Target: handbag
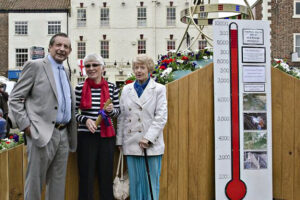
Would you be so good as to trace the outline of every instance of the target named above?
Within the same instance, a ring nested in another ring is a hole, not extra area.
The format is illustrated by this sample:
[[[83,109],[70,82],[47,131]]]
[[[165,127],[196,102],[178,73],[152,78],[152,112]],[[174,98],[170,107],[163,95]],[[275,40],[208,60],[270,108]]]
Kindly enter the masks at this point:
[[[123,170],[124,156],[122,150],[120,152],[116,176],[113,182],[113,194],[115,199],[120,200],[125,200],[128,196],[129,198],[129,179],[128,174],[126,171],[123,175]],[[121,171],[121,177],[119,177],[119,171]],[[121,164],[121,170],[120,167],[120,162]]]

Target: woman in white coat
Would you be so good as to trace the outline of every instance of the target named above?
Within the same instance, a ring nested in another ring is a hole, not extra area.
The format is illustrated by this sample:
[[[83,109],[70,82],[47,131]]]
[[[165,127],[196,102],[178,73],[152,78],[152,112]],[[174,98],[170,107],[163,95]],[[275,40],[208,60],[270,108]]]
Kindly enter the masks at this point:
[[[120,100],[121,114],[118,119],[118,124],[117,139],[116,143],[127,157],[127,161],[130,183],[130,200],[146,200],[150,199],[150,192],[144,157],[144,148],[147,149],[148,158],[153,195],[155,200],[159,199],[159,179],[161,171],[161,162],[165,147],[163,137],[163,129],[167,120],[167,107],[166,90],[165,86],[155,82],[150,76],[154,69],[154,61],[146,55],[140,53],[133,62],[133,71],[136,77],[136,82],[126,85],[123,89]]]

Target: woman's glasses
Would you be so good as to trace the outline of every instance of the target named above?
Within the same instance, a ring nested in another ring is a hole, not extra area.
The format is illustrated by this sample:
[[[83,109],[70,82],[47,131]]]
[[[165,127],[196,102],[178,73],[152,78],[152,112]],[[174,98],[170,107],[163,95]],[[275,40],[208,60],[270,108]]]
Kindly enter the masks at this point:
[[[85,68],[90,68],[91,66],[95,68],[96,67],[100,66],[100,64],[96,64],[94,63],[92,64],[87,64],[86,63]]]

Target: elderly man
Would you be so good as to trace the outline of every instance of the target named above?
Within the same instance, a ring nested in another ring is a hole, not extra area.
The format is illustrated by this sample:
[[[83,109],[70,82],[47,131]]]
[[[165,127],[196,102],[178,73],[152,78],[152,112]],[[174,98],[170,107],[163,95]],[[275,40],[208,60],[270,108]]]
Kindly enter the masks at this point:
[[[73,92],[66,72],[63,66],[63,61],[66,60],[71,51],[71,45],[70,40],[65,33],[60,33],[53,36],[49,43],[49,55],[44,58],[25,63],[22,73],[10,96],[10,108],[20,130],[24,130],[27,140],[28,166],[26,175],[25,188],[25,200],[41,200],[42,185],[46,182],[46,199],[51,200],[64,200],[66,168],[67,167],[68,151],[76,151],[77,141],[76,122],[74,112],[75,104]]]

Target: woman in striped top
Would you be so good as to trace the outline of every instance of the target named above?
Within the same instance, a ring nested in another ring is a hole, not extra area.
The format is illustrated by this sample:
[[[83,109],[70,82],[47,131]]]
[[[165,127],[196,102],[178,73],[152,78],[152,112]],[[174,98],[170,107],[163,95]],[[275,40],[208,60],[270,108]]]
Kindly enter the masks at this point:
[[[76,103],[76,108],[75,112],[78,125],[78,152],[79,183],[79,200],[94,200],[93,194],[95,170],[97,170],[99,183],[100,199],[113,200],[113,191],[112,187],[113,171],[114,150],[115,144],[115,133],[112,122],[111,117],[116,117],[120,114],[119,99],[119,92],[115,85],[106,81],[102,76],[104,69],[104,65],[103,58],[96,54],[89,54],[84,59],[84,63],[86,71],[88,77],[84,83],[80,83],[75,87]],[[101,112],[102,120],[99,126],[97,127],[95,122],[99,114]],[[109,99],[113,100],[110,104],[104,108],[104,104]]]

